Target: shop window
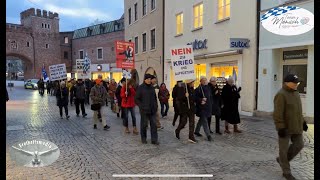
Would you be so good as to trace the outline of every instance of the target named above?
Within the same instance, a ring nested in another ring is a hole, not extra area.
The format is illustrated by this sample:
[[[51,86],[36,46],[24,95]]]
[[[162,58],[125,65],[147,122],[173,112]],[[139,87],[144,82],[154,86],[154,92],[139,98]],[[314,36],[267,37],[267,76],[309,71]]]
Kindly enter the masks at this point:
[[[176,17],[176,34],[179,35],[179,34],[183,34],[183,13],[179,13],[181,14],[177,14]]]
[[[205,76],[209,79],[206,74],[206,64],[196,64],[195,67],[196,79],[195,83],[195,87],[198,87],[200,83],[200,78],[201,76]]]
[[[283,65],[283,77],[284,77],[289,74],[294,74],[296,75],[302,80],[298,87],[298,89],[299,93],[304,94],[306,94],[307,86],[307,64],[302,64],[304,65]]]
[[[230,17],[230,0],[218,0],[218,20],[222,20],[226,18]]]
[[[203,3],[202,3],[200,4],[199,4],[193,7],[193,13],[194,25],[194,29],[201,28],[203,25]]]

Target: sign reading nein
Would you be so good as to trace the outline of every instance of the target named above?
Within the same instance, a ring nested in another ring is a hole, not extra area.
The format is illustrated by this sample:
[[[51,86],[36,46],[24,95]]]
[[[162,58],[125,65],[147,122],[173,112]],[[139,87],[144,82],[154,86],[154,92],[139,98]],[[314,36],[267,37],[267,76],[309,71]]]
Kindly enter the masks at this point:
[[[174,73],[175,79],[176,81],[190,79],[195,79],[194,62],[193,48],[189,45],[190,46],[185,46],[177,48],[172,48],[171,51],[171,57],[172,65]]]

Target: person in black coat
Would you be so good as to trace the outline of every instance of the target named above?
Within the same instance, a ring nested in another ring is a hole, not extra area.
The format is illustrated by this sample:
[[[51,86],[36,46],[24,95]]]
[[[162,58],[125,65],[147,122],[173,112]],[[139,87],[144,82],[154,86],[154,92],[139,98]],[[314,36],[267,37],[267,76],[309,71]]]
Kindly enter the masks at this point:
[[[174,87],[172,93],[173,102],[174,112],[174,117],[172,125],[175,126],[175,123],[179,116],[179,110],[178,106],[176,102],[177,94],[178,89],[181,88],[182,84],[182,81],[177,81],[177,83]],[[180,118],[181,120],[181,117]]]
[[[196,143],[197,142],[194,136],[195,122],[195,114],[196,110],[195,97],[194,82],[195,80],[191,79],[193,80],[186,80],[186,81],[188,92],[186,90],[185,86],[183,85],[179,88],[177,90],[176,102],[177,104],[180,108],[180,119],[178,127],[175,131],[176,136],[179,140],[180,138],[180,131],[184,128],[188,121],[189,119],[189,137],[188,141],[192,143]],[[189,100],[189,105],[188,103]]]
[[[69,91],[66,87],[66,85],[64,81],[63,80],[60,84],[60,88],[58,88],[56,93],[57,103],[57,107],[58,105],[60,112],[60,116],[62,120],[63,118],[63,114],[62,110],[64,107],[65,111],[66,117],[68,119],[71,117],[68,114],[68,104],[69,100],[68,95],[69,97]]]
[[[229,125],[229,123],[234,125],[234,132],[239,133],[243,132],[242,131],[238,129],[238,125],[236,125],[240,123],[240,117],[238,107],[239,100],[240,96],[239,92],[241,91],[241,87],[237,88],[234,84],[234,80],[232,77],[228,78],[227,83],[223,88],[222,93],[223,106],[222,110],[222,114],[221,118],[222,120],[226,120],[225,125],[225,133],[230,133],[228,123]]]
[[[194,134],[198,136],[203,136],[199,133],[200,131],[201,126],[203,126],[205,133],[207,137],[208,141],[212,141],[212,137],[211,137],[208,124],[207,119],[212,116],[212,98],[209,87],[208,88],[207,82],[207,78],[203,76],[202,75],[200,79],[200,83],[199,87],[195,90],[196,110],[196,115],[200,118],[197,124]]]
[[[139,86],[136,93],[135,99],[135,103],[139,106],[141,117],[140,127],[141,129],[140,134],[141,132],[141,140],[143,144],[147,144],[147,130],[148,122],[150,122],[151,138],[152,144],[159,145],[156,121],[156,114],[158,109],[158,105],[155,90],[153,86],[151,84],[151,80],[154,76],[150,74],[145,74],[144,81],[144,83]]]
[[[79,117],[80,111],[80,106],[81,108],[82,116],[84,117],[88,116],[87,115],[85,111],[85,104],[84,106],[85,100],[85,86],[82,80],[83,79],[78,79],[77,83],[76,84],[73,88],[74,102],[76,107],[76,111],[77,117]]]
[[[218,86],[217,85],[217,81],[216,83],[217,78],[216,77],[212,77],[210,80],[210,83],[208,84],[212,97],[212,115],[215,115],[216,125],[216,133],[220,135],[222,134],[220,131],[220,126],[221,108],[222,102],[221,97],[220,90]],[[211,135],[213,133],[211,129],[211,121],[212,117],[209,117],[208,120],[208,124]]]

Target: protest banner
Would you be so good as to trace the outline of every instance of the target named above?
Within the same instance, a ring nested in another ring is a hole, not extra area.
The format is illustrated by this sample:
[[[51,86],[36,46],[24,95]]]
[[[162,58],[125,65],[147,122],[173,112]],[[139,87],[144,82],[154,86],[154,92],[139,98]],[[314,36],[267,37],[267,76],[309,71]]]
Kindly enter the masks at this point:
[[[89,61],[85,59],[76,59],[76,67],[77,75],[77,79],[90,79],[91,77],[91,73],[90,68],[91,64],[90,61]]]
[[[195,79],[196,78],[195,74],[194,63],[194,59],[193,50],[192,46],[188,45],[189,46],[184,46],[173,48],[170,51],[171,55],[171,59],[172,67],[174,73],[174,77],[176,81],[191,79]]]
[[[66,66],[65,64],[55,64],[57,65],[53,65],[49,66],[49,69],[51,81],[53,81],[67,79],[67,75]]]
[[[116,63],[116,67],[118,68],[129,69],[133,69],[134,67],[134,53],[135,55],[134,48],[134,44],[133,42],[115,41]]]

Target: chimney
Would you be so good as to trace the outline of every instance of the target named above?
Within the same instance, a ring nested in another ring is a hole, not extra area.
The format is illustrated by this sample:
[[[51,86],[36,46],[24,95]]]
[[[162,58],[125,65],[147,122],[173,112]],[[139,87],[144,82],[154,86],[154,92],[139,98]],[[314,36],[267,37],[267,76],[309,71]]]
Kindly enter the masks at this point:
[[[47,12],[48,11],[44,10],[41,12],[43,13],[43,17],[46,18],[48,17]]]
[[[54,17],[58,18],[58,13],[54,13],[53,16]]]
[[[39,9],[36,10],[36,15],[39,17],[41,17],[41,10]]]
[[[53,14],[50,10],[49,12],[49,18],[52,19],[53,18]]]

